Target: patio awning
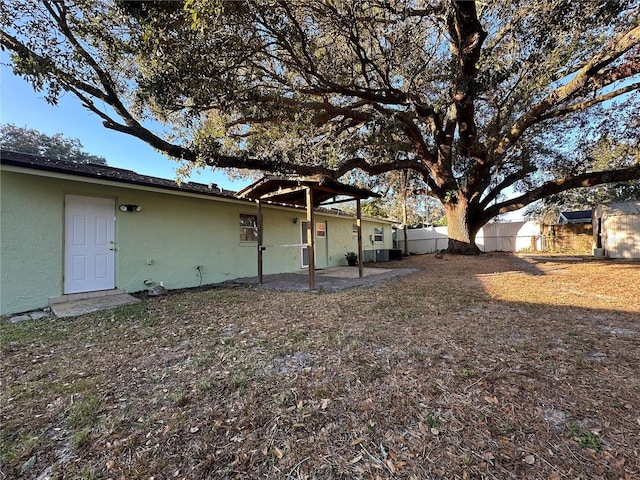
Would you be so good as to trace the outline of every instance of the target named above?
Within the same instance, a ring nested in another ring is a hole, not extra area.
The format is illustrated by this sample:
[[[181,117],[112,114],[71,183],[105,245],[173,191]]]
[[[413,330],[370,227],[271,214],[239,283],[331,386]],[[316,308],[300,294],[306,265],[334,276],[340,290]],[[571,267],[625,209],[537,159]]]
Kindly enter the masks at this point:
[[[346,197],[351,200],[372,198],[381,196],[369,190],[341,183],[326,176],[298,177],[286,177],[266,176],[237,193],[237,197],[266,201],[293,206],[307,206],[306,197],[307,188],[313,190],[313,207],[316,208],[324,204],[330,204],[339,201],[339,197]]]
[[[363,275],[361,216],[361,200],[372,197],[380,197],[380,195],[365,189],[343,184],[327,176],[301,177],[283,177],[267,176],[238,192],[237,197],[258,200],[258,275],[260,283],[263,283],[263,253],[266,248],[263,244],[263,229],[262,206],[263,202],[288,206],[301,207],[306,207],[307,215],[307,245],[309,256],[309,289],[313,289],[315,285],[315,254],[314,209],[320,206],[347,201],[356,201],[358,248],[359,276]]]

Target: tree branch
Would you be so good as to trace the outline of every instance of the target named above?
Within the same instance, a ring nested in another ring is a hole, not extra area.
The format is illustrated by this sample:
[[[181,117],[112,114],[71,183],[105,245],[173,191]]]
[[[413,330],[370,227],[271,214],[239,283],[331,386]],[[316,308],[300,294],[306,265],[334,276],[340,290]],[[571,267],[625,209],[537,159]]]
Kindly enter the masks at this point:
[[[608,183],[623,182],[633,180],[640,179],[640,164],[628,168],[604,171],[592,172],[586,173],[571,177],[549,181],[540,186],[521,195],[490,207],[483,211],[483,217],[487,221],[497,215],[505,213],[519,209],[545,197],[563,192],[570,189],[591,187]]]
[[[607,101],[629,92],[640,89],[640,83],[635,83],[622,88],[621,88],[587,101],[577,103],[565,108],[551,111],[546,114],[539,117],[540,122],[541,121],[562,116],[589,108],[594,105]]]
[[[333,178],[338,178],[343,175],[356,168],[371,175],[380,175],[388,172],[406,169],[410,169],[420,173],[423,179],[433,189],[438,190],[439,188],[434,182],[430,175],[430,171],[422,162],[414,160],[397,160],[375,164],[368,163],[364,158],[359,157],[355,157],[340,165],[338,169],[333,172]]]
[[[29,59],[41,67],[52,75],[58,78],[63,84],[72,85],[77,88],[100,100],[108,102],[108,94],[88,83],[79,80],[74,77],[54,64],[50,59],[40,56],[14,37],[4,31],[0,31],[0,44],[5,48],[16,53],[20,57],[24,59]]]
[[[610,43],[609,47],[601,52],[584,65],[567,83],[557,88],[520,117],[512,126],[509,131],[498,144],[493,152],[495,156],[503,156],[511,146],[515,144],[529,127],[540,121],[540,117],[545,114],[552,108],[559,105],[583,89],[589,80],[593,78],[605,67],[619,58],[626,52],[640,43],[640,25],[615,39]]]
[[[524,166],[524,167],[508,175],[497,185],[479,202],[479,207],[484,210],[500,193],[520,180],[525,178],[529,174],[535,172],[536,169],[532,166]]]

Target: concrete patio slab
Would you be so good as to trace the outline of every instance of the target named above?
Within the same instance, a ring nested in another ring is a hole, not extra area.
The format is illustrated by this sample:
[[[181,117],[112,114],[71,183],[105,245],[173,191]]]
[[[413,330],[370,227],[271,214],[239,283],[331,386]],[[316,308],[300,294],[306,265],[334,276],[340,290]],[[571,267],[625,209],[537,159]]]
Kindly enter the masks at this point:
[[[359,278],[359,269],[356,267],[349,267],[340,266],[336,267],[330,267],[316,270],[315,273],[316,277],[352,278]],[[403,269],[395,269],[371,267],[363,267],[363,277],[367,277],[375,275],[388,274],[390,271],[401,270]],[[308,272],[305,268],[299,271],[294,273],[308,277]]]
[[[348,288],[372,286],[382,281],[395,277],[409,274],[418,270],[411,268],[384,268],[364,267],[362,279],[358,275],[358,269],[353,267],[331,267],[315,271],[315,290],[332,291],[340,291]],[[240,284],[254,284],[262,288],[278,290],[297,290],[301,291],[309,289],[308,271],[302,270],[298,272],[266,275],[263,278],[263,285],[259,284],[258,277],[249,277],[232,280],[227,283]]]
[[[110,309],[126,305],[140,303],[141,300],[128,294],[120,294],[118,295],[106,296],[102,297],[86,299],[63,303],[57,303],[49,305],[53,312],[57,317],[72,317],[94,312],[104,310]]]

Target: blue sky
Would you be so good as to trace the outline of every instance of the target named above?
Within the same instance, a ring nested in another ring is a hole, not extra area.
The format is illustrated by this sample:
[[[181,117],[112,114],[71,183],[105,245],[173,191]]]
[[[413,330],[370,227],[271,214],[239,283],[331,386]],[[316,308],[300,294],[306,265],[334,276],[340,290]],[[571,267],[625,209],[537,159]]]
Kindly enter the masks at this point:
[[[150,146],[135,138],[103,127],[101,119],[82,107],[80,101],[70,93],[64,94],[56,106],[49,105],[45,100],[42,92],[35,92],[29,83],[13,74],[9,67],[2,65],[0,69],[0,122],[35,129],[48,135],[62,133],[65,138],[78,138],[86,152],[106,158],[108,165],[115,167],[129,169],[141,174],[170,179],[176,178],[175,169],[179,164],[156,151]],[[202,183],[215,183],[226,189],[239,190],[249,184],[251,180],[230,181],[222,171],[212,171],[208,169],[198,171],[192,174],[189,180]],[[2,58],[4,64],[7,60],[7,54],[3,51]]]

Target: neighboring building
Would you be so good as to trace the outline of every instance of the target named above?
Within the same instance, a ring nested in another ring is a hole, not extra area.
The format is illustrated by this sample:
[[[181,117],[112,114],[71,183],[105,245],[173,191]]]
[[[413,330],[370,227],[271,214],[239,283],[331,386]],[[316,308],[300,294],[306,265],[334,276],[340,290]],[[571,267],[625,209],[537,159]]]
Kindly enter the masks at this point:
[[[2,150],[1,194],[0,315],[46,307],[52,297],[78,298],[89,292],[93,296],[110,294],[117,290],[137,292],[162,283],[169,289],[194,287],[257,274],[256,203],[236,197],[234,192],[219,189],[215,186],[184,182],[179,186],[173,181],[141,175],[131,171],[100,165],[76,164]],[[306,226],[304,209],[265,204],[263,208],[264,226],[264,274],[290,272],[305,268],[308,257],[302,245]],[[346,265],[345,252],[357,250],[357,237],[354,231],[355,217],[338,211],[319,209],[315,213],[316,268]],[[366,239],[363,256],[366,260],[375,251],[392,249],[392,222],[366,218],[362,222],[362,236]]]
[[[597,205],[593,211],[593,235],[596,253],[612,258],[640,258],[640,200],[631,200],[633,201],[620,202]]]
[[[560,213],[556,224],[547,225],[545,224],[541,226],[541,250],[546,251],[563,252],[577,254],[590,254],[592,251],[592,242],[591,210],[581,210],[579,211],[568,211]]]

